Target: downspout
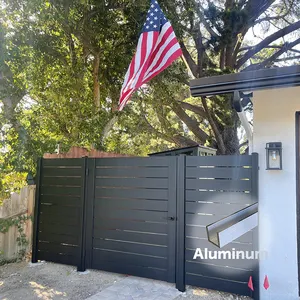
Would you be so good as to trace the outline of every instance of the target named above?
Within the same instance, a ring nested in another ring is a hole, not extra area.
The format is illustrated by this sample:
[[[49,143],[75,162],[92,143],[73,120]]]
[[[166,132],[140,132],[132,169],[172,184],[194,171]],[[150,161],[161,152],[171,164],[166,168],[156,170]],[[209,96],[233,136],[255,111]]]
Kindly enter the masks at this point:
[[[252,154],[253,152],[253,131],[249,123],[242,105],[241,100],[240,92],[238,91],[234,91],[233,101],[233,105],[238,115],[242,125],[245,130],[246,134],[248,140],[249,154]]]

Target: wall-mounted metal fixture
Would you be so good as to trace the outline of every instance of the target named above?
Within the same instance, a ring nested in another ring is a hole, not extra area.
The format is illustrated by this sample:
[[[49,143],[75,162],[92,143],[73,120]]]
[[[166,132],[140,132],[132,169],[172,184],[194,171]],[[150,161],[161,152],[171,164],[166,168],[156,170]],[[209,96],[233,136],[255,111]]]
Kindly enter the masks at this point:
[[[266,164],[267,170],[282,170],[282,143],[280,142],[271,142],[266,144]]]

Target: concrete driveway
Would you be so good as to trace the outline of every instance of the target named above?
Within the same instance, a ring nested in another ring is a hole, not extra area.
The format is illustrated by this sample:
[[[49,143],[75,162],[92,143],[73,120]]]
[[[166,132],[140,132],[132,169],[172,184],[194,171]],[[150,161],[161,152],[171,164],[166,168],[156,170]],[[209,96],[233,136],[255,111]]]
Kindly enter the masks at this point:
[[[219,292],[189,287],[185,293],[181,293],[176,290],[173,284],[152,280],[93,270],[82,273],[78,273],[74,267],[50,263],[31,264],[26,262],[5,265],[0,267],[0,300],[33,300],[38,299],[47,300],[58,299],[65,300],[69,299],[76,300],[143,300],[208,300],[251,299],[251,298],[233,295]]]

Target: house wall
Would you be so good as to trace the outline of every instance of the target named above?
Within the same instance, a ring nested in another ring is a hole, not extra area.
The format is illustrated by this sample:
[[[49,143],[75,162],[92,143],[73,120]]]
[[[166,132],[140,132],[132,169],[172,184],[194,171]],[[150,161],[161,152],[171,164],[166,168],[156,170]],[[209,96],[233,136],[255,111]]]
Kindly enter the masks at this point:
[[[296,111],[300,111],[300,87],[294,87],[259,91],[255,92],[253,97],[254,109],[254,130],[253,151],[259,153],[259,162],[260,166],[259,177],[259,247],[261,251],[266,251],[269,256],[265,259],[260,261],[260,300],[284,300],[299,299],[298,292],[297,228],[296,213],[296,157],[295,134],[295,115]],[[266,152],[265,148],[267,142],[282,142],[283,150],[283,170],[277,171],[266,170]],[[265,275],[269,277],[270,288],[266,291],[263,287],[263,283]]]

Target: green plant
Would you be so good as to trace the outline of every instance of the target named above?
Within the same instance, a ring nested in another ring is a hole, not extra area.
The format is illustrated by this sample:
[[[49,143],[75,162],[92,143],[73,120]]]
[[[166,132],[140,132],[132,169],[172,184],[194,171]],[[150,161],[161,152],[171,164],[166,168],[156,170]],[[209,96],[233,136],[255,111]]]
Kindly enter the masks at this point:
[[[22,215],[21,216],[9,218],[7,219],[0,219],[0,233],[4,233],[8,232],[9,228],[13,226],[16,226],[18,231],[18,236],[16,240],[20,249],[18,253],[17,254],[17,260],[21,260],[25,255],[26,253],[26,249],[29,243],[26,235],[24,232],[24,226],[26,221],[28,220],[32,220],[32,216]],[[0,252],[0,266],[2,260],[3,262],[3,258],[1,261],[1,256],[2,254]]]
[[[23,172],[13,172],[15,171],[5,174],[1,174],[0,177],[0,205],[1,205],[4,199],[10,198],[11,193],[15,192],[19,193],[21,188],[25,186],[26,186],[26,179],[27,173]]]

